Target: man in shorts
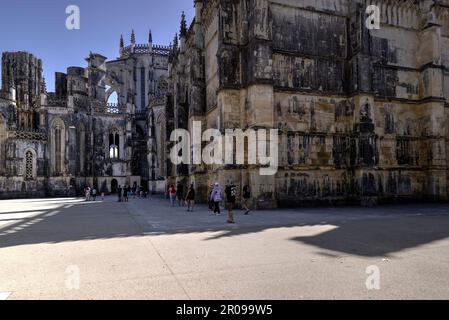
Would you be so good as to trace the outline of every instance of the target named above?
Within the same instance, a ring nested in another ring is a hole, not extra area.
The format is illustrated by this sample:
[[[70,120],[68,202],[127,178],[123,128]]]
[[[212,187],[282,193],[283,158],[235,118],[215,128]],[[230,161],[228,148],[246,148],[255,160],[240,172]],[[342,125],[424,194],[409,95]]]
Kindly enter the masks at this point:
[[[227,223],[231,224],[235,224],[233,213],[233,209],[235,205],[236,199],[236,187],[232,182],[226,186],[225,190],[228,213],[228,218]]]

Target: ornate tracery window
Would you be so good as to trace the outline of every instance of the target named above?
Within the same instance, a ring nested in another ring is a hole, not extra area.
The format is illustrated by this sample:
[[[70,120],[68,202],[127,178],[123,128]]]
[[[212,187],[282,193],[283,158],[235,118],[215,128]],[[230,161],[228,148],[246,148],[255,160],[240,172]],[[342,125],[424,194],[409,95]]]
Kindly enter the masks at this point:
[[[62,158],[61,138],[61,129],[60,127],[56,127],[55,130],[55,172],[59,174],[60,173],[62,172],[62,164],[61,166]]]
[[[144,110],[146,107],[146,76],[145,67],[142,67],[141,70],[141,95],[140,93],[141,99],[141,110]]]
[[[29,152],[26,152],[25,161],[25,175],[27,180],[31,180],[34,179],[34,163],[33,154],[31,151],[27,151]]]

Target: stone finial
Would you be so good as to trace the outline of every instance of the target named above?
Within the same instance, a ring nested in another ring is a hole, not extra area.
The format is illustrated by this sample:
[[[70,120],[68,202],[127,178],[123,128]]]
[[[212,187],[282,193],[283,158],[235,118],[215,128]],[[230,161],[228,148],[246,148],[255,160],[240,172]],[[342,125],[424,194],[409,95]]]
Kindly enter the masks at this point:
[[[185,12],[183,10],[181,17],[181,22],[180,33],[181,37],[185,37],[187,34],[187,25]]]
[[[135,33],[133,28],[131,35],[131,44],[135,44],[136,42]]]
[[[153,42],[152,32],[150,28],[149,33],[149,39],[148,41],[151,45]]]
[[[123,35],[121,35],[120,40],[120,49],[124,48],[124,42]]]

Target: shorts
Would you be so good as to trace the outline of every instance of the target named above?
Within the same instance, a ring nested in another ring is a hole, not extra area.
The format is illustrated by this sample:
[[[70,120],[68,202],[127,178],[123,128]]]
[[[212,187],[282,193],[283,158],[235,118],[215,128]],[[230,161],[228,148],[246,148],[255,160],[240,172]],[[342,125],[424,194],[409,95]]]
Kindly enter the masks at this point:
[[[235,202],[227,202],[227,208],[231,210],[235,207]]]

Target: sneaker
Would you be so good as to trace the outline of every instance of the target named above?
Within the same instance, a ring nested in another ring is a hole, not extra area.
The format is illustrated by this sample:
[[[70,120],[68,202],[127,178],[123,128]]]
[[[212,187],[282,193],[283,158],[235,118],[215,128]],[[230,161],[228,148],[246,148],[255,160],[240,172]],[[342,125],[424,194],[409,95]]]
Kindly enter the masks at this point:
[[[247,210],[244,214],[244,215],[248,215],[250,211],[251,210]]]
[[[227,223],[230,224],[235,224],[235,222],[233,221],[228,220]]]

